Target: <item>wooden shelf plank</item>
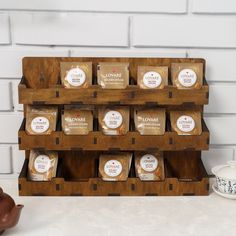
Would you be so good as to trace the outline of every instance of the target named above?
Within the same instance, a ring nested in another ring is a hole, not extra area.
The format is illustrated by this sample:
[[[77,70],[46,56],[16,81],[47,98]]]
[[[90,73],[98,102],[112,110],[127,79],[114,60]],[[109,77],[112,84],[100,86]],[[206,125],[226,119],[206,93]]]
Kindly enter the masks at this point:
[[[203,131],[201,135],[177,135],[177,133],[168,131],[163,135],[141,135],[136,131],[129,131],[126,135],[116,136],[112,136],[104,135],[101,131],[97,131],[91,132],[87,135],[65,135],[63,131],[56,131],[49,135],[28,135],[24,129],[22,124],[22,129],[19,130],[19,148],[22,150],[38,149],[53,150],[150,150],[208,150],[209,146],[209,132],[204,124]]]
[[[208,85],[204,85],[201,89],[195,90],[191,89],[189,90],[185,89],[180,90],[173,86],[167,86],[161,90],[149,90],[141,89],[135,85],[131,85],[123,90],[119,89],[115,90],[105,89],[100,88],[98,85],[92,85],[91,87],[84,89],[71,89],[59,87],[36,89],[27,88],[21,84],[19,87],[19,103],[24,104],[70,104],[74,103],[83,104],[95,104],[97,105],[108,104],[135,105],[144,105],[148,103],[151,103],[159,105],[181,105],[187,103],[192,103],[197,105],[201,105],[208,104],[208,97],[209,89]]]
[[[134,177],[129,177],[126,181],[112,182],[104,181],[98,177],[93,177],[86,180],[67,180],[62,177],[53,178],[52,181],[45,182],[41,181],[31,181],[27,179],[27,171],[28,161],[26,158],[19,180],[19,195],[22,196],[177,196],[182,195],[186,196],[193,195],[209,195],[209,180],[205,172],[202,174],[200,179],[192,180],[186,179],[186,180],[175,177],[167,177],[162,181],[142,181],[138,178]],[[199,158],[199,165],[201,161]]]

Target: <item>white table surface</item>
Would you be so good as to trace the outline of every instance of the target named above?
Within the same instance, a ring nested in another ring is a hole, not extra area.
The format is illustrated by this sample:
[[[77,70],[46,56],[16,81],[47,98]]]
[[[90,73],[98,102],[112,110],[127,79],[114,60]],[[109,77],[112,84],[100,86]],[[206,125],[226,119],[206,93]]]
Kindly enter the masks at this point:
[[[128,236],[133,235],[152,236],[185,235],[190,236],[194,235],[199,236],[209,235],[220,236],[236,236],[236,201],[225,199],[212,192],[209,196],[197,197],[199,196],[177,197],[19,197],[17,191],[17,180],[4,180],[0,179],[0,184],[6,192],[12,195],[17,203],[24,204],[20,221],[17,227],[7,231],[2,235],[21,236],[60,236],[65,235],[72,236],[76,235],[83,236]]]

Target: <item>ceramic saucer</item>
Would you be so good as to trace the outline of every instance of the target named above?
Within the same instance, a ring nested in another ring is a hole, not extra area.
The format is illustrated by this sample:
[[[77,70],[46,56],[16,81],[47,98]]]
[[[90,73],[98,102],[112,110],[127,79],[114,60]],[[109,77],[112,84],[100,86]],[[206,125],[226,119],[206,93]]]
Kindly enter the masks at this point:
[[[217,187],[213,184],[212,187],[213,191],[217,194],[223,197],[230,199],[236,200],[236,194],[229,194],[220,192]]]

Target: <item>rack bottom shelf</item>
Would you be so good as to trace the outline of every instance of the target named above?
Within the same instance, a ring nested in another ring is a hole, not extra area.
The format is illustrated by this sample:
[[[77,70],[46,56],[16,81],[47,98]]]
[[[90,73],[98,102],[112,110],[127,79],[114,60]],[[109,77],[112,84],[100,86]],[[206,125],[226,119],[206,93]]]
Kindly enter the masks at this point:
[[[99,178],[97,171],[98,160],[92,153],[84,158],[78,159],[81,155],[77,152],[65,152],[64,157],[60,159],[59,165],[56,178],[49,182],[36,182],[28,180],[27,176],[28,162],[26,158],[23,168],[19,177],[19,195],[24,196],[178,196],[209,195],[209,179],[201,160],[201,153],[192,151],[182,151],[180,152],[165,152],[165,180],[156,182],[154,181],[140,181],[140,179],[135,176],[134,166],[131,166],[130,176],[126,182],[107,182]],[[88,167],[83,166],[86,162]],[[73,163],[80,163],[77,166]]]
[[[64,179],[56,178],[51,182],[49,183],[27,181],[25,178],[19,178],[19,190],[20,196],[192,196],[196,195],[201,196],[208,195],[209,189],[209,183],[208,178],[205,178],[200,181],[181,181],[175,178],[166,178],[165,181],[159,182],[143,182],[136,178],[130,178],[125,182],[119,182],[113,183],[109,182],[105,182],[98,178],[92,179],[86,182],[72,181],[68,182],[63,180]]]

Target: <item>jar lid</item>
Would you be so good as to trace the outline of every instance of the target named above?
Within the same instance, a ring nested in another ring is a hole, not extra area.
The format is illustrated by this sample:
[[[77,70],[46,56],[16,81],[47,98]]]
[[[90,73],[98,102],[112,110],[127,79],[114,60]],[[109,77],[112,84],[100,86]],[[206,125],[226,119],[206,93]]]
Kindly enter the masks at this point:
[[[229,161],[228,160],[227,165],[217,166],[213,168],[212,169],[212,173],[217,176],[225,179],[235,179],[236,181],[236,161]]]

